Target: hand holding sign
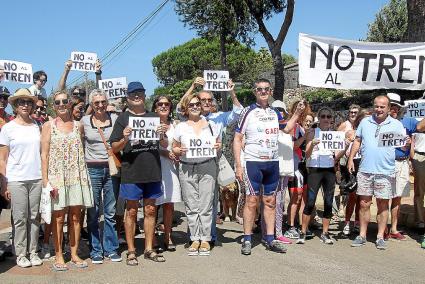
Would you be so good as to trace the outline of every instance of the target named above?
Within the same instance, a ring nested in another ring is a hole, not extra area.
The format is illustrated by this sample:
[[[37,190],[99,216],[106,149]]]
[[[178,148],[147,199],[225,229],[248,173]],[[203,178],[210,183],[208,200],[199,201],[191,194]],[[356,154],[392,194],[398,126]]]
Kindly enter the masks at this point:
[[[199,86],[202,87],[205,85],[205,81],[204,78],[200,77],[196,77],[193,83],[193,86],[195,87]]]
[[[403,147],[406,145],[407,138],[408,136],[404,134],[397,132],[384,132],[386,133],[381,133],[379,134],[378,147],[396,147],[394,148]]]
[[[160,117],[129,117],[129,127],[131,127],[132,131],[130,138],[131,140],[135,140],[154,141],[159,140],[159,136],[157,130],[160,123]]]
[[[73,63],[71,69],[72,70],[93,72],[97,71],[95,69],[97,58],[97,54],[95,53],[81,52],[73,52],[72,51],[70,60],[71,59]]]
[[[339,151],[344,150],[346,145],[345,137],[345,133],[341,131],[320,131],[320,140],[319,149],[322,150]]]
[[[188,148],[186,154],[186,158],[197,158],[216,157],[217,155],[217,150],[220,146],[220,143],[216,143],[216,138],[212,137],[205,138],[193,137],[189,137],[185,139],[184,138],[183,144]]]
[[[294,114],[299,116],[303,114],[304,111],[306,106],[304,100],[300,100],[302,101],[298,102],[296,109],[294,113]]]
[[[0,64],[3,68],[4,69],[3,74],[3,78],[7,81],[13,81],[19,83],[28,84],[32,84],[33,82],[32,65],[30,64],[16,61],[4,60],[0,60]]]
[[[125,97],[127,92],[127,82],[126,77],[120,77],[118,78],[113,78],[109,79],[99,80],[99,85],[100,89],[104,90],[107,95],[108,100],[112,100],[118,98]]]
[[[204,79],[205,81],[204,90],[211,91],[228,91],[230,90],[228,85],[229,77],[229,72],[227,71],[222,71],[204,70]]]

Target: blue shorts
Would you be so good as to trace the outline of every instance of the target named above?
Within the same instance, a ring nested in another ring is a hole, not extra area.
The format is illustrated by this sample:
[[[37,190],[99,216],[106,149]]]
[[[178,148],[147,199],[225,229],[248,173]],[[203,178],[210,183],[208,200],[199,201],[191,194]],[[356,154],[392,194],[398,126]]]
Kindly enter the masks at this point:
[[[246,194],[251,195],[260,195],[261,188],[263,188],[263,196],[269,196],[274,194],[278,187],[279,181],[279,161],[256,162],[258,161],[246,161],[245,172],[247,183],[247,189]]]
[[[125,200],[141,200],[142,198],[149,199],[155,199],[161,197],[163,193],[161,186],[161,181],[157,182],[146,183],[128,184],[121,184],[120,188],[120,192],[119,197]]]

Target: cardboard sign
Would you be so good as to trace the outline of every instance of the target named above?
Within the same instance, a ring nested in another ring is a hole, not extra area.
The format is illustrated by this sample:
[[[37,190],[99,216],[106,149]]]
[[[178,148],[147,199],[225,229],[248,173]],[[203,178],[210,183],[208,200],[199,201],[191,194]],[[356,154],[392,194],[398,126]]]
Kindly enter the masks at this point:
[[[32,65],[30,64],[16,61],[4,60],[0,60],[0,64],[4,69],[3,73],[3,77],[5,81],[11,81],[24,84],[32,84],[33,82],[33,78]]]
[[[345,150],[345,133],[341,131],[320,131],[320,138],[319,149],[325,151],[338,151]]]
[[[71,70],[84,71],[91,72],[95,72],[95,64],[97,60],[97,54],[95,53],[81,52],[71,52],[71,56],[70,60],[73,62],[71,68]]]
[[[216,142],[216,138],[212,137],[206,138],[192,137],[188,137],[182,141],[182,144],[188,149],[186,153],[186,158],[197,158],[216,157],[217,153],[216,149],[213,148]]]
[[[421,118],[425,117],[425,100],[423,99],[419,100],[413,100],[405,101],[406,110],[405,115],[407,117],[417,118]]]
[[[205,81],[204,90],[211,91],[229,91],[228,81],[229,79],[229,71],[222,71],[204,70],[204,79]]]
[[[113,78],[109,79],[99,80],[99,88],[103,90],[107,95],[108,100],[110,100],[118,98],[125,97],[127,92],[127,82],[126,77],[121,77],[117,78]]]
[[[387,132],[383,133],[380,133],[379,136],[378,147],[392,147],[396,148],[405,146],[406,144],[407,135],[397,132]]]
[[[129,117],[129,127],[132,128],[132,133],[129,140],[137,140],[152,141],[159,140],[160,138],[157,132],[157,130],[160,124],[160,117]]]
[[[299,34],[299,78],[300,84],[315,87],[342,89],[396,89],[425,90],[424,70],[425,60],[424,52],[425,48],[425,43],[380,43],[346,40],[316,36],[304,34]]]

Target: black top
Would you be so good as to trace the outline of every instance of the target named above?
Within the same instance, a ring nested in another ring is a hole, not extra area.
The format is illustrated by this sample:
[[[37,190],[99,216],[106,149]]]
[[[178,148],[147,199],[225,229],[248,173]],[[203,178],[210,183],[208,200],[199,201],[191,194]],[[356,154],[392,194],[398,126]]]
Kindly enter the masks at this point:
[[[125,146],[122,152],[121,183],[144,183],[157,182],[161,181],[161,168],[159,150],[159,141],[135,141],[129,140]],[[110,143],[117,142],[123,138],[123,129],[129,125],[129,117],[159,117],[156,113],[147,112],[142,115],[136,115],[126,111],[121,114],[117,119],[114,125],[112,133],[110,137]]]

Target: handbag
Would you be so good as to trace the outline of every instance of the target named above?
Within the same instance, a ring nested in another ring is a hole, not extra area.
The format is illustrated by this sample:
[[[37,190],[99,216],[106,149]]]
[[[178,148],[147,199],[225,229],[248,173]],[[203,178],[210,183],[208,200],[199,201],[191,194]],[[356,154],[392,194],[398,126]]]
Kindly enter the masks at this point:
[[[121,166],[121,162],[112,150],[112,149],[107,143],[103,132],[100,127],[96,125],[98,131],[100,135],[104,145],[107,151],[108,155],[108,163],[109,167],[110,175],[113,176],[117,175],[119,172],[118,168],[122,167]]]
[[[236,181],[235,173],[224,155],[222,154],[220,157],[218,164],[218,172],[217,181],[220,186],[226,186]]]
[[[294,176],[294,160],[293,145],[292,136],[281,131],[279,131],[278,142],[279,169],[279,175],[282,176]]]

